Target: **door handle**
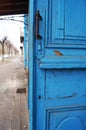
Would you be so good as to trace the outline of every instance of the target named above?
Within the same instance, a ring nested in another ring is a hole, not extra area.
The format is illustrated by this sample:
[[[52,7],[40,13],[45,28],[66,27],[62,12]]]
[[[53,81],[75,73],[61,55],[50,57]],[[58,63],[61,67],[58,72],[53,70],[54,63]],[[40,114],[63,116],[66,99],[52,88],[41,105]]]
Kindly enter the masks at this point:
[[[42,18],[39,11],[37,11],[36,14],[36,39],[41,39],[42,38],[39,33],[39,21],[43,19]]]

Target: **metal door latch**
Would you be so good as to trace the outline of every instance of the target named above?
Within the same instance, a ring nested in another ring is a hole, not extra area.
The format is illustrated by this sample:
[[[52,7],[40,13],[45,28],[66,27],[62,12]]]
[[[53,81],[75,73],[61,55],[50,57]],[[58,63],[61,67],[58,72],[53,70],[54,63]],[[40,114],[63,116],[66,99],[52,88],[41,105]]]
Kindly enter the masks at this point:
[[[39,11],[37,11],[36,14],[36,39],[41,39],[42,38],[39,34],[39,21],[43,19],[42,18]]]

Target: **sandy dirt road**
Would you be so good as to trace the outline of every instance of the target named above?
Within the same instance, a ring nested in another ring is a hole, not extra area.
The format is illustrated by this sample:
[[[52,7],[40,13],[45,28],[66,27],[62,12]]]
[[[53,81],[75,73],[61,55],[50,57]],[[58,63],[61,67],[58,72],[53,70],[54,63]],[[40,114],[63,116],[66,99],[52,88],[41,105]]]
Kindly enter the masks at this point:
[[[0,63],[0,130],[28,130],[28,116],[27,99],[27,93],[23,93],[21,94],[16,92],[18,88],[27,88],[27,84],[28,80],[27,79],[27,75],[28,75],[26,70],[24,70],[23,63],[23,58],[21,57],[16,57]]]

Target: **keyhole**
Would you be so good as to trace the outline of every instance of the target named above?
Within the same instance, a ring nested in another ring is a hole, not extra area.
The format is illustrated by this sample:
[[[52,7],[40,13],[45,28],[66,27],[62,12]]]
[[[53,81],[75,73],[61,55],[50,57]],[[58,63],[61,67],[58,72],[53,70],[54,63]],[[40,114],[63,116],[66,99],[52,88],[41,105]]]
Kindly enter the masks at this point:
[[[40,94],[38,98],[41,99],[41,98]]]

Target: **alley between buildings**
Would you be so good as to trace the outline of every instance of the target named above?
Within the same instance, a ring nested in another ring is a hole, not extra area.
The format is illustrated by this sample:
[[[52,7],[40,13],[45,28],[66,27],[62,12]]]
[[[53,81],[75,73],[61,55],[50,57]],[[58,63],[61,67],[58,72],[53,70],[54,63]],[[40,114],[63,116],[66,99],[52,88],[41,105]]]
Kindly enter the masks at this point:
[[[23,58],[22,56],[20,57],[15,57],[5,60],[3,61],[5,62],[0,62],[0,130],[28,130],[28,124],[29,126],[28,119],[28,115],[27,98],[28,74],[27,70],[24,70],[23,63]]]

